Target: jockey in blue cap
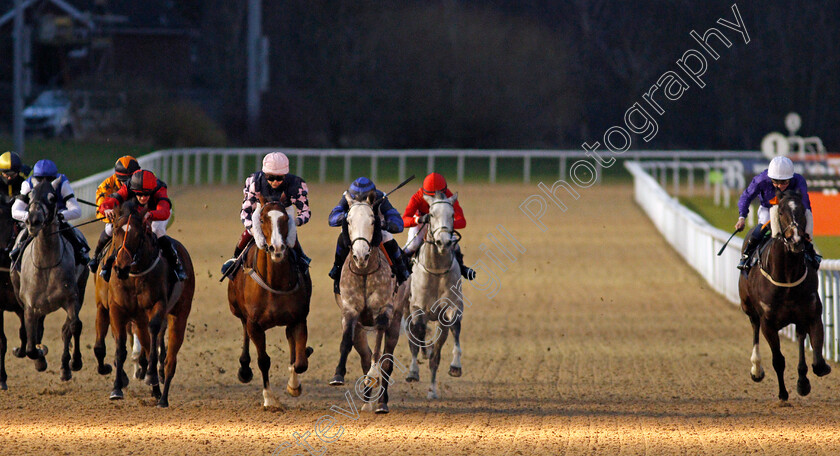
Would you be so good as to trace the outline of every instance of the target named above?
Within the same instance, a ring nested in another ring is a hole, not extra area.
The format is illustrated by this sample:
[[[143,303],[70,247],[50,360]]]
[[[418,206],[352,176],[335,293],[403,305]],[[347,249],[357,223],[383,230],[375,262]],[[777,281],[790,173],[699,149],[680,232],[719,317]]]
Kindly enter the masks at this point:
[[[24,222],[28,216],[29,194],[41,181],[58,182],[57,192],[59,197],[56,201],[56,213],[60,221],[60,232],[73,248],[77,264],[86,264],[90,261],[87,255],[89,248],[85,239],[79,230],[70,226],[67,221],[79,218],[81,214],[81,209],[76,199],[70,182],[64,174],[59,173],[57,167],[53,161],[44,159],[39,161],[34,165],[32,175],[21,184],[21,191],[12,207],[12,217],[20,222]],[[28,230],[22,230],[13,249],[9,254],[14,263],[18,268],[17,260],[18,256],[28,243]]]
[[[409,274],[401,257],[401,250],[397,242],[392,235],[403,231],[403,221],[399,213],[391,204],[382,191],[377,190],[373,182],[366,177],[360,177],[352,183],[347,191],[342,195],[338,204],[330,213],[328,221],[331,227],[343,227],[349,209],[349,205],[344,194],[348,195],[354,200],[361,201],[371,193],[375,193],[375,199],[380,201],[374,205],[374,211],[382,228],[381,239],[373,239],[371,243],[372,247],[377,247],[381,242],[385,249],[392,265],[392,271],[396,277],[398,285],[408,279]],[[350,250],[350,240],[346,228],[342,228],[342,233],[338,236],[334,264],[328,276],[334,280],[334,292],[339,295],[339,282],[343,265]]]

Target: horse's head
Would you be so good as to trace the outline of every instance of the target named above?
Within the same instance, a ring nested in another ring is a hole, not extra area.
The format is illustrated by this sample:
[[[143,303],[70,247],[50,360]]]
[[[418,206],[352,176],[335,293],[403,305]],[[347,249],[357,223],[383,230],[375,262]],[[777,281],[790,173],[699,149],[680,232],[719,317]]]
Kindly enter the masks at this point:
[[[56,222],[55,215],[59,196],[58,189],[61,183],[60,177],[52,181],[45,179],[32,179],[37,182],[35,186],[29,194],[28,214],[25,220],[25,224],[30,236],[34,237],[48,224]]]
[[[376,218],[373,203],[376,198],[376,194],[371,192],[364,198],[361,201],[355,200],[345,193],[345,198],[349,206],[346,221],[348,234],[351,241],[351,250],[353,261],[358,268],[363,269],[367,266],[371,256],[372,250],[371,246],[376,232]]]
[[[807,220],[806,218],[805,207],[802,201],[802,197],[796,190],[787,190],[783,192],[777,190],[776,195],[778,202],[771,212],[771,227],[773,236],[782,240],[787,250],[794,253],[802,252],[805,239]]]
[[[252,215],[253,231],[256,245],[259,249],[267,251],[272,262],[277,263],[283,261],[289,248],[293,246],[296,234],[286,209],[280,201],[267,201],[261,199]]]
[[[113,227],[113,238],[112,245],[119,248],[115,258],[114,265],[118,278],[123,280],[127,278],[130,270],[138,261],[144,252],[156,250],[156,246],[151,229],[151,225],[144,220],[144,215],[133,202],[127,202],[119,207],[116,221]]]
[[[458,242],[459,238],[455,235],[454,226],[454,203],[457,199],[457,193],[447,199],[444,193],[439,191],[434,196],[424,195],[424,198],[429,205],[429,227],[427,233],[430,243],[434,243],[440,254],[445,253]]]

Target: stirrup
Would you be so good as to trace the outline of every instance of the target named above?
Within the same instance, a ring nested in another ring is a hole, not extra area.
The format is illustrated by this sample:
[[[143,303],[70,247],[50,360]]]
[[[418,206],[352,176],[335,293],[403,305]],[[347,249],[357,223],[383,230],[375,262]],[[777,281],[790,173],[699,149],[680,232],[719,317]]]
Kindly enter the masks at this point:
[[[742,255],[742,256],[737,267],[740,270],[745,271],[750,269],[749,261],[750,259],[750,255]]]
[[[92,274],[95,274],[99,264],[99,261],[95,255],[94,258],[91,258],[87,265],[89,269]]]
[[[236,258],[231,258],[224,262],[222,266],[221,267],[221,271],[222,275],[223,275],[227,274],[228,270],[233,266],[236,260]]]
[[[340,279],[341,266],[334,264],[331,270],[329,271],[328,276],[332,279],[336,281]]]

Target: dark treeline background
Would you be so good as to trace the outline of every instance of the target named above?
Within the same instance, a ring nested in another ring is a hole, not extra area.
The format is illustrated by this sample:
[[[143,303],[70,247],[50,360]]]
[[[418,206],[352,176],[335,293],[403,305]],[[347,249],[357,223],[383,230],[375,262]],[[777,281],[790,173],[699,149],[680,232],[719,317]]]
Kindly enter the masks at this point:
[[[579,148],[582,142],[602,141],[604,130],[623,123],[624,114],[666,70],[679,71],[676,62],[688,48],[701,49],[688,33],[693,29],[702,35],[710,26],[720,29],[734,44],[728,49],[713,39],[720,60],[709,59],[703,90],[688,80],[691,87],[678,101],[661,103],[667,112],[656,118],[660,132],[647,144],[634,134],[632,148],[757,149],[763,136],[771,131],[784,131],[784,115],[793,110],[803,117],[802,135],[820,135],[829,150],[837,150],[840,139],[839,79],[840,5],[837,1],[625,0],[305,0],[263,1],[263,30],[270,42],[270,88],[262,99],[261,127],[257,137],[246,136],[245,101],[247,0],[182,0],[171,4],[197,31],[195,86],[209,92],[218,105],[213,114],[231,139],[242,144],[323,147]],[[736,3],[751,39],[747,45],[739,34],[716,23],[720,17],[734,22],[732,3]]]

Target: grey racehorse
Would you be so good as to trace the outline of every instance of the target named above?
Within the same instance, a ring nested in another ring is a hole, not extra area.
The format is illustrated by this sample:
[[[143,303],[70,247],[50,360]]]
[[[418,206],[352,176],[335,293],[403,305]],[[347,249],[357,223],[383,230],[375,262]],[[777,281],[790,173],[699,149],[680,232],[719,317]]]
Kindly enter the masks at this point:
[[[89,272],[85,265],[76,265],[73,248],[58,231],[59,225],[56,208],[57,201],[60,196],[56,191],[61,181],[57,179],[53,182],[45,181],[38,183],[29,195],[28,215],[25,224],[32,241],[20,257],[21,270],[12,272],[12,282],[16,293],[23,306],[27,336],[26,356],[36,361],[36,368],[41,371],[46,369],[46,347],[39,345],[44,329],[43,323],[46,315],[62,308],[66,311],[67,317],[62,329],[64,347],[61,360],[60,379],[66,381],[72,377],[71,370],[77,371],[83,368],[79,341],[82,325],[78,315],[82,304]],[[74,340],[72,363],[69,350],[71,335]]]
[[[339,284],[340,292],[336,299],[341,309],[343,334],[340,346],[340,358],[331,385],[343,385],[348,354],[354,345],[361,356],[363,369],[368,369],[363,395],[368,403],[378,399],[375,413],[388,413],[388,390],[394,365],[393,353],[399,338],[401,320],[407,289],[406,281],[397,292],[395,279],[392,275],[386,253],[380,247],[371,245],[381,235],[376,231],[380,230],[373,206],[375,195],[371,194],[365,201],[355,201],[346,195],[349,208],[346,219],[347,229],[351,242],[351,255],[346,259]],[[371,367],[370,349],[362,326],[375,328],[377,334],[374,355],[374,362]],[[377,386],[381,387],[376,397],[372,397],[372,389]],[[380,348],[384,338],[384,348]],[[367,403],[362,410],[369,408]]]
[[[454,229],[454,203],[457,198],[457,194],[447,199],[442,192],[437,192],[434,197],[424,195],[424,199],[429,203],[429,222],[424,234],[424,242],[418,252],[417,265],[413,268],[409,301],[408,336],[412,360],[406,380],[410,382],[419,381],[419,368],[417,357],[420,349],[432,348],[429,358],[431,380],[427,397],[431,399],[438,398],[436,373],[441,361],[441,351],[451,328],[454,339],[453,358],[448,374],[456,378],[462,375],[460,337],[463,302],[456,292],[459,288],[460,273],[458,265],[453,255],[453,250],[460,237]],[[437,322],[434,338],[426,339],[426,321]]]

